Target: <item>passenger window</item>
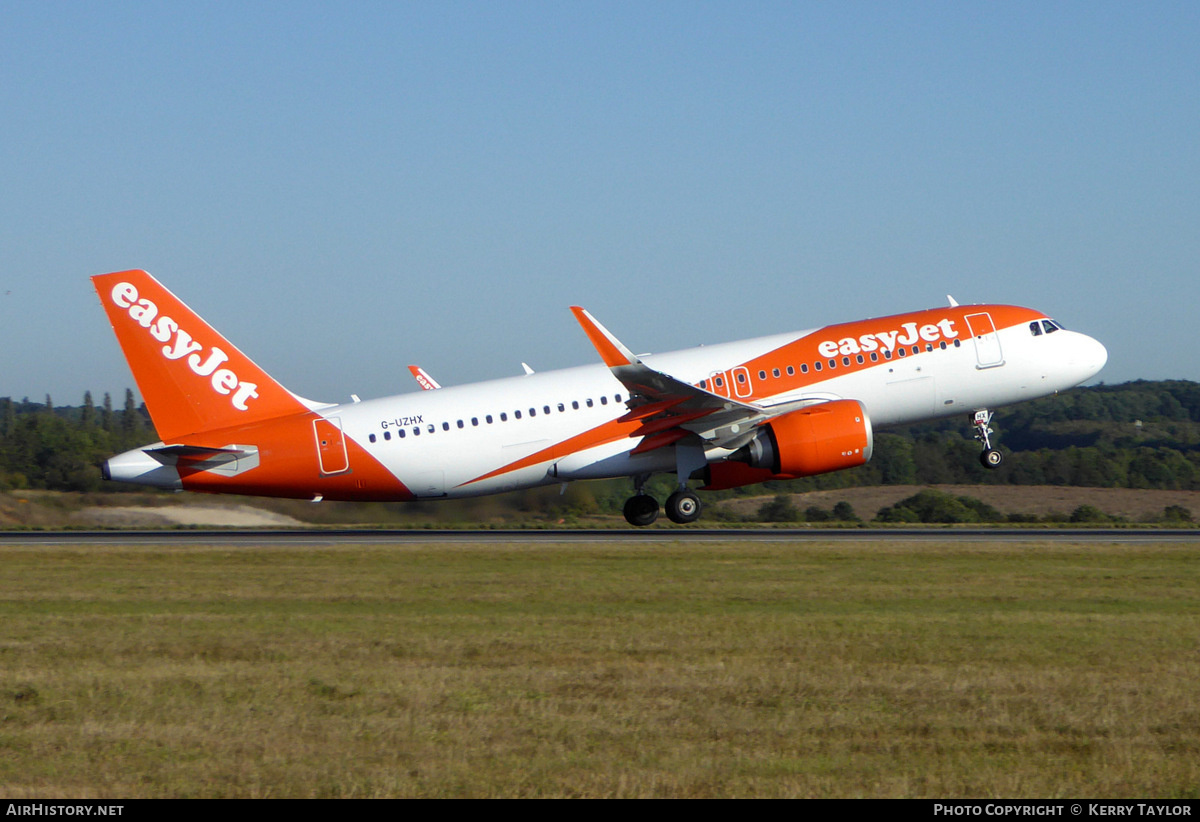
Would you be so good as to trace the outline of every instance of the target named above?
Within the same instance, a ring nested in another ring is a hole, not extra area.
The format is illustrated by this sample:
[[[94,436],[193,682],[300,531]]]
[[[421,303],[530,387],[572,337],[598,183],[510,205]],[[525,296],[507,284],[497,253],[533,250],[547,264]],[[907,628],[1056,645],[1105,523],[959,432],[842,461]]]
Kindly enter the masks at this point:
[[[434,433],[436,430],[435,425],[431,423],[427,425],[427,429],[429,433]]]
[[[794,376],[794,367],[790,365],[786,368],[788,376]],[[802,372],[807,373],[808,368],[806,364],[802,364],[801,368]]]
[[[580,407],[578,401],[572,401],[572,406],[573,410],[579,410]]]
[[[848,356],[842,358],[842,363],[845,367],[850,365],[850,360]]]
[[[391,432],[389,431],[385,431],[384,433],[384,437],[385,441],[390,441],[391,439]]]
[[[836,360],[832,359],[830,359],[827,364],[829,369],[834,369],[837,367]]]
[[[898,349],[898,355],[903,358],[907,355],[906,349],[902,347]]]
[[[585,402],[587,407],[590,408],[594,407],[594,404],[592,399],[591,398],[587,398]]]
[[[414,426],[413,431],[414,436],[419,436],[421,432],[419,427],[415,427]]]
[[[618,403],[622,402],[622,398],[621,394],[618,394],[614,395],[614,400]]]
[[[376,436],[374,433],[370,433],[372,434],[369,434],[369,440],[372,444],[376,442]]]
[[[565,406],[563,403],[559,403],[557,406],[559,412],[565,412]]]
[[[760,370],[759,373],[759,379],[761,380],[765,380],[767,375],[765,370]]]
[[[491,414],[485,416],[486,423],[490,425],[491,424],[493,424],[493,418]]]
[[[776,368],[774,368],[772,372],[773,377],[776,378],[780,378],[781,374],[780,369]]]
[[[501,414],[500,412],[499,418],[501,422],[507,421],[507,416],[506,412],[502,412]]]
[[[521,411],[518,410],[514,412],[514,418],[517,419],[521,419],[522,417]],[[503,419],[503,414],[502,417]]]
[[[397,433],[398,437],[398,438],[402,439],[406,437],[406,430],[404,429],[398,429]]]
[[[878,362],[878,352],[871,352],[870,357],[871,361],[874,362]]]
[[[800,369],[802,373],[808,373],[809,369],[808,364],[801,364]],[[792,375],[792,367],[789,365],[788,370],[789,375]]]
[[[471,419],[471,423],[473,427],[477,427],[479,425],[479,421],[477,417],[472,417]]]
[[[537,413],[535,408],[531,407],[529,410],[529,415],[531,418],[536,416],[536,412]]]
[[[545,405],[543,409],[544,414],[550,414],[551,410],[549,405]]]
[[[943,351],[947,349],[947,345],[945,341],[944,340],[939,342],[939,346],[942,351],[943,349]]]
[[[602,405],[607,405],[608,403],[607,396],[603,395],[600,397],[600,401]]]
[[[815,370],[819,372],[823,370],[822,362],[818,361],[813,364],[815,365],[814,366]]]

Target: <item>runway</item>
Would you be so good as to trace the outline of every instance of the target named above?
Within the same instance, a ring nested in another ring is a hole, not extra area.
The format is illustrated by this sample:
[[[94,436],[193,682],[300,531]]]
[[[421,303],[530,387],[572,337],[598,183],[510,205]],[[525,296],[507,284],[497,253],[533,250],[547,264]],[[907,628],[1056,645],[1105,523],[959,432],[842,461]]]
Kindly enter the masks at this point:
[[[200,529],[69,531],[0,531],[0,545],[24,546],[190,544],[201,545],[259,545],[320,546],[366,544],[447,544],[676,543],[753,542],[761,543],[862,542],[902,543],[907,542],[958,542],[1189,543],[1200,543],[1200,529],[1103,529],[926,528],[896,529],[843,528],[721,529],[660,529],[458,530],[406,529]]]

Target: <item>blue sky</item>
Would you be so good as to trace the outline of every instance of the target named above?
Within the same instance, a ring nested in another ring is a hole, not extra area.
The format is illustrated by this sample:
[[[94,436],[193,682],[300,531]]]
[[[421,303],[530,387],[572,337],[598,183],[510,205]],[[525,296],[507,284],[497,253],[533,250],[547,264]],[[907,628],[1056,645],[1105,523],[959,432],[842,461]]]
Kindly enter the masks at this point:
[[[445,385],[586,362],[596,356],[566,307],[581,303],[637,351],[664,350],[933,306],[951,292],[960,302],[1005,302],[1036,307],[1109,346],[1104,381],[1200,377],[1200,346],[1194,341],[1200,270],[1200,3],[717,3],[683,2],[160,3],[0,2],[0,394],[78,405],[85,390],[119,396],[133,383],[87,277],[135,266],[149,270],[289,388],[322,401],[416,390],[405,366],[420,362]]]

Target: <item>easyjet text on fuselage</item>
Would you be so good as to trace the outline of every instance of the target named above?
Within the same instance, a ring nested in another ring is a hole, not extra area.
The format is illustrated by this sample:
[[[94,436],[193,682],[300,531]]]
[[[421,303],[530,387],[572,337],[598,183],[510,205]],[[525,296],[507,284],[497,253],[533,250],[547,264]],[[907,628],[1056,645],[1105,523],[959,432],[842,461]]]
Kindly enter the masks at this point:
[[[934,343],[959,337],[954,319],[944,318],[934,323],[903,322],[898,328],[864,334],[857,337],[848,337],[824,340],[817,345],[818,351],[823,357],[833,357],[839,355],[852,355],[879,350],[894,351],[900,346],[914,345],[920,342]]]

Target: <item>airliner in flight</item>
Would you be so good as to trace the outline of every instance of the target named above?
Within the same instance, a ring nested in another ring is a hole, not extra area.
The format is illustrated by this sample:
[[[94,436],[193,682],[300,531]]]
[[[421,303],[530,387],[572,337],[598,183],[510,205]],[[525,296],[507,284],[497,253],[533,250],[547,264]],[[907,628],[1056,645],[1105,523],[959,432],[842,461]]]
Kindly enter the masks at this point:
[[[1005,305],[960,305],[950,298],[944,307],[654,355],[636,355],[582,307],[570,309],[602,361],[592,365],[536,373],[467,385],[441,387],[418,366],[411,369],[423,389],[387,398],[336,404],[311,401],[288,391],[145,271],[133,270],[92,277],[161,441],[110,458],[103,467],[105,479],[186,490],[313,499],[385,501],[466,497],[587,479],[629,477],[634,489],[623,510],[629,524],[645,527],[657,519],[661,504],[643,490],[650,475],[675,474],[678,489],[664,502],[665,513],[676,524],[696,521],[703,507],[690,482],[707,491],[813,475],[865,464],[872,457],[874,429],[964,414],[975,428],[984,467],[995,468],[1003,458],[991,441],[991,409],[1064,391],[1093,377],[1107,361],[1106,348],[1093,338],[1066,329],[1040,311]]]

